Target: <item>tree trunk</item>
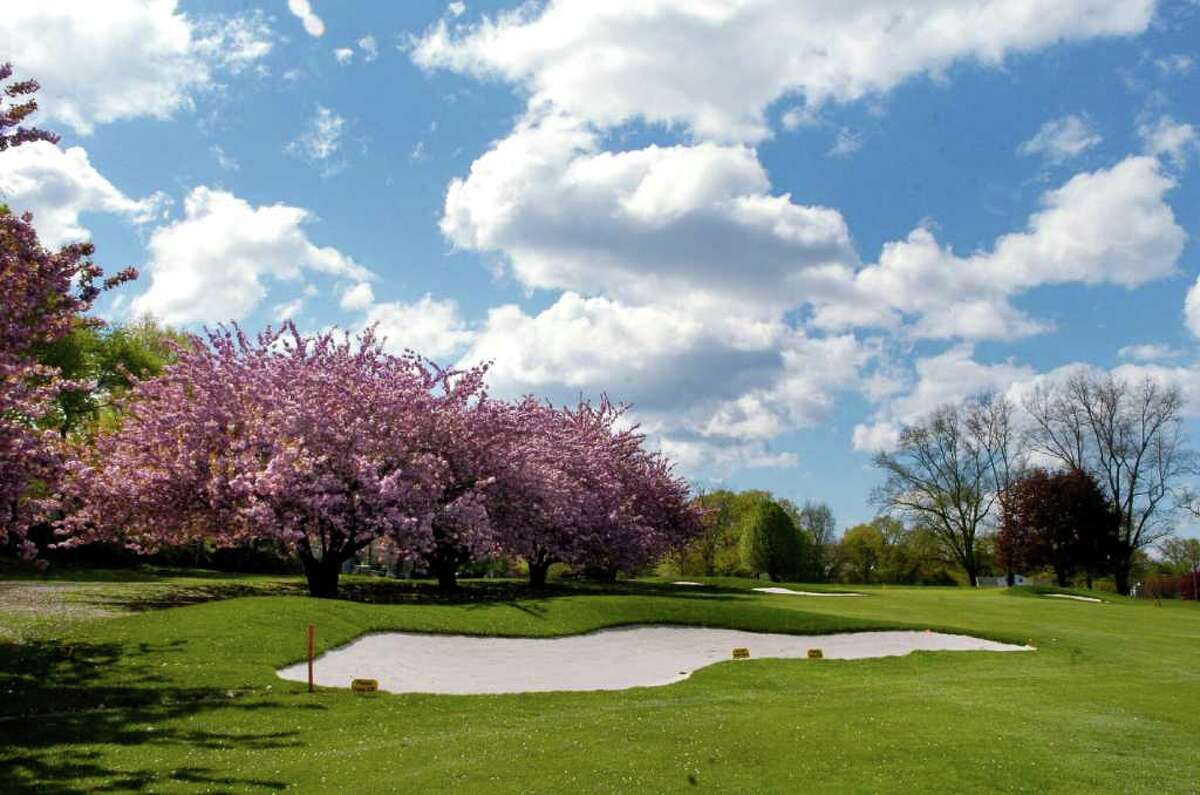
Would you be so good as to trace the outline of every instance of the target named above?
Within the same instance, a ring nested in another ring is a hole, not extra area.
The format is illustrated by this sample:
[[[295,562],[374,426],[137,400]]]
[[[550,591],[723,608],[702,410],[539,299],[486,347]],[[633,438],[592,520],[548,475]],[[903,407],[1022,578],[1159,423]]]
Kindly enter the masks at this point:
[[[529,572],[529,583],[532,587],[539,588],[545,586],[547,577],[548,570],[551,564],[550,561],[534,561],[530,560],[528,564]]]
[[[441,559],[434,563],[433,567],[438,583],[439,590],[446,592],[457,590],[456,566],[454,562]]]
[[[969,580],[970,587],[977,587],[978,583],[978,573],[976,567],[971,566],[966,569]]]
[[[1093,572],[1089,569],[1088,569],[1085,576],[1086,578],[1086,587],[1089,591],[1093,589]]]
[[[1061,567],[1057,566],[1055,568],[1055,576],[1057,587],[1066,587],[1069,585],[1065,570]]]
[[[317,559],[309,553],[301,553],[301,560],[308,585],[309,595],[318,598],[336,598],[338,593],[338,583],[341,566],[345,559],[337,555],[328,555],[324,558]]]
[[[1006,571],[1006,582],[1009,587],[1013,587],[1015,584],[1015,573],[1011,570]]]
[[[1113,561],[1113,571],[1116,589],[1119,594],[1124,595],[1129,595],[1132,563],[1132,558],[1119,558]]]

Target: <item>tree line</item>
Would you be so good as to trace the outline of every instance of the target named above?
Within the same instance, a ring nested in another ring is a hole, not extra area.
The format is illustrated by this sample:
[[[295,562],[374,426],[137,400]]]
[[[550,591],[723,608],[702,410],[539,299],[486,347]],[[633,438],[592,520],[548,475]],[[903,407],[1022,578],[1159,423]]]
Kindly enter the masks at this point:
[[[847,529],[840,537],[833,511],[823,502],[810,500],[800,504],[761,490],[742,491],[716,490],[697,495],[696,502],[703,510],[702,529],[697,537],[664,560],[659,570],[670,575],[760,577],[801,582],[927,584],[951,584],[955,583],[933,535],[922,527],[907,527],[898,519],[882,516]]]
[[[1111,374],[1080,371],[1058,382],[1037,385],[1017,402],[994,392],[943,406],[901,430],[896,449],[878,454],[874,464],[885,476],[874,497],[881,509],[926,527],[974,585],[985,564],[984,553],[994,547],[996,559],[1009,576],[1023,569],[1051,568],[1061,585],[1081,574],[1090,587],[1095,576],[1112,576],[1117,592],[1128,594],[1137,558],[1172,536],[1172,517],[1197,506],[1184,487],[1186,477],[1195,473],[1195,456],[1187,444],[1182,421],[1183,398],[1178,388],[1147,378],[1135,382]]]

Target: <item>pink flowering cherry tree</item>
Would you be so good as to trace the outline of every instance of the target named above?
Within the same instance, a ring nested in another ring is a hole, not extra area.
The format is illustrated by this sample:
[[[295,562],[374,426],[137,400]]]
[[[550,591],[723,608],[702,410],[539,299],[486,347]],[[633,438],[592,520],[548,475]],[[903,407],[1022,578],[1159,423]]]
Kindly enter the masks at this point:
[[[126,418],[117,430],[101,435],[71,467],[70,491],[78,508],[61,527],[68,544],[115,538],[142,552],[204,538],[226,547],[262,538],[274,539],[299,555],[312,596],[335,597],[341,565],[373,540],[384,539],[410,554],[428,554],[435,546],[438,526],[451,525],[468,538],[483,519],[467,497],[446,501],[450,465],[431,435],[439,412],[452,412],[479,383],[474,377],[461,378],[450,397],[436,390],[443,377],[415,356],[386,354],[370,329],[355,339],[328,333],[308,338],[288,324],[250,340],[237,327],[210,332],[206,343],[199,340],[159,377],[138,383],[125,400]]]
[[[523,424],[528,430],[508,458],[515,464],[489,503],[506,550],[527,560],[531,585],[543,585],[550,564],[561,561],[611,578],[618,570],[633,571],[694,538],[700,528],[699,515],[689,501],[689,488],[661,455],[644,450],[644,438],[635,427],[623,426],[624,409],[603,398],[597,406],[583,401],[575,407],[558,409],[527,399],[517,407],[525,416]]]
[[[37,364],[36,350],[63,337],[78,323],[93,322],[81,316],[101,292],[137,276],[131,268],[105,280],[100,268],[90,260],[94,248],[89,244],[73,244],[53,252],[40,245],[30,214],[17,215],[0,205],[0,545],[14,546],[24,558],[34,558],[38,551],[27,535],[31,525],[45,517],[55,504],[54,489],[61,461],[58,436],[40,428],[39,424],[52,408],[52,399],[66,386],[55,371]],[[11,66],[3,63],[0,67],[0,150],[39,140],[57,142],[57,136],[42,130],[22,126],[22,121],[37,108],[32,96],[38,87],[34,80],[1,85],[12,76]],[[24,99],[19,105],[6,104],[10,98]]]

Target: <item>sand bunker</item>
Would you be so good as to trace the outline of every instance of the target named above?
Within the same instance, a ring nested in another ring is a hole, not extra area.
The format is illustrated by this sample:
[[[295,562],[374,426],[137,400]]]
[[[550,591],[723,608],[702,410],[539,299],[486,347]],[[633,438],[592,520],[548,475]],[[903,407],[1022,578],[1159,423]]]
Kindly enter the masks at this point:
[[[675,581],[670,584],[678,586],[698,586],[702,587],[703,583],[691,581]]]
[[[1045,594],[1046,597],[1051,598],[1069,599],[1072,600],[1097,603],[1101,603],[1104,601],[1099,598],[1076,595],[1055,593],[1053,594]]]
[[[849,592],[822,592],[798,591],[783,587],[764,587],[753,589],[754,591],[773,594],[782,594],[802,596],[827,597],[854,597],[861,596],[864,594]]]
[[[458,694],[609,690],[664,685],[686,679],[693,671],[731,658],[732,648],[746,647],[753,658],[804,658],[810,648],[820,648],[827,659],[853,659],[907,655],[913,651],[1022,651],[1033,647],[1011,645],[960,635],[913,631],[881,631],[812,636],[754,633],[734,630],[665,626],[638,626],[558,638],[499,638],[411,633],[373,633],[316,658],[315,681],[322,686],[348,687],[353,678],[375,678],[384,691]],[[306,662],[279,670],[283,679],[306,681]]]

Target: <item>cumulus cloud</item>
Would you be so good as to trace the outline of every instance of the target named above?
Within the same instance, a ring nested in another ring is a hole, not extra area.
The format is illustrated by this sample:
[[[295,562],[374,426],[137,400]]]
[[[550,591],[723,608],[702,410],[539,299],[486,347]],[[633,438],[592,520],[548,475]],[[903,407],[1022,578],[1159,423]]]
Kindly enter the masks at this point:
[[[385,339],[387,347],[393,351],[410,350],[443,364],[462,351],[474,339],[474,333],[466,326],[456,302],[452,300],[437,300],[428,294],[414,303],[390,302],[367,305],[363,326],[376,325],[379,336]],[[343,306],[348,296],[351,301],[361,303],[363,295],[350,291],[343,298]]]
[[[412,59],[423,67],[448,69],[484,77],[497,77],[522,86],[529,93],[531,106],[549,105],[603,127],[635,119],[686,127],[698,137],[727,141],[756,141],[770,135],[764,110],[778,98],[797,94],[811,107],[827,101],[848,101],[889,90],[906,79],[922,74],[938,75],[960,60],[998,66],[1011,53],[1028,52],[1062,41],[1141,33],[1153,18],[1154,0],[1063,0],[1049,5],[1017,0],[990,2],[987,13],[953,0],[934,0],[900,9],[890,0],[866,0],[854,3],[798,3],[791,0],[661,0],[652,4],[637,0],[555,0],[545,4],[529,4],[469,26],[443,17],[411,48]]]
[[[325,31],[325,25],[323,21],[313,10],[309,0],[288,0],[289,11],[300,20],[306,33],[314,37],[321,37]]]
[[[313,217],[307,210],[282,204],[255,206],[229,192],[202,186],[193,189],[184,202],[184,218],[155,230],[149,241],[148,289],[132,301],[133,314],[150,313],[170,324],[210,323],[242,319],[258,307],[268,292],[267,280],[297,282],[307,273],[321,273],[354,281],[368,280],[372,274],[333,247],[318,247],[310,241],[303,227]]]
[[[1165,361],[1181,358],[1183,353],[1167,345],[1155,343],[1145,343],[1124,346],[1118,350],[1118,358],[1123,360],[1146,363]]]
[[[973,359],[973,348],[968,344],[960,344],[936,355],[917,359],[915,366],[915,381],[909,391],[885,402],[877,409],[871,422],[856,425],[852,439],[853,449],[869,452],[892,449],[897,443],[901,426],[915,422],[941,405],[959,401],[987,391],[1007,392],[1014,384],[1031,381],[1036,373],[1031,367],[1010,362],[983,364]]]
[[[850,335],[813,339],[779,320],[754,320],[745,316],[698,313],[666,305],[630,305],[615,300],[566,292],[548,308],[531,315],[512,305],[492,309],[461,362],[494,361],[488,378],[496,394],[512,396],[533,392],[562,402],[606,393],[633,406],[633,417],[666,450],[692,471],[716,472],[736,466],[783,466],[795,462],[794,454],[771,452],[770,440],[788,431],[811,426],[828,418],[839,394],[856,387],[859,371],[873,353]]]
[[[1168,116],[1163,116],[1152,122],[1144,122],[1138,125],[1137,131],[1147,154],[1158,157],[1165,157],[1178,169],[1184,168],[1190,156],[1200,150],[1200,136],[1193,125],[1179,122]]]
[[[1044,330],[1045,325],[1026,316],[1008,302],[1012,295],[1041,285],[1071,283],[1108,284],[1133,287],[1173,274],[1187,237],[1164,198],[1175,183],[1152,157],[1128,157],[1112,167],[1079,174],[1042,197],[1043,208],[1030,217],[1026,230],[998,237],[991,249],[962,257],[938,242],[931,229],[917,228],[904,240],[886,244],[877,263],[855,273],[851,290],[834,300],[820,300],[815,319],[818,326],[835,329],[866,325],[897,328],[907,319],[913,319],[912,332],[917,337],[1013,338]]]
[[[221,17],[191,17],[177,10],[175,0],[106,0],[102,2],[78,2],[74,0],[45,0],[10,4],[0,16],[0,53],[17,65],[22,76],[35,76],[43,86],[38,99],[43,118],[66,124],[80,134],[90,134],[96,125],[137,117],[166,118],[191,104],[194,94],[212,85],[216,68],[237,72],[258,63],[272,48],[271,32],[261,12]]]
[[[1194,283],[1185,296],[1185,308],[1184,313],[1186,326],[1195,336],[1200,337],[1200,278]]]
[[[637,301],[766,304],[776,307],[793,305],[815,285],[858,264],[845,223],[837,210],[794,203],[788,195],[771,194],[768,178],[753,149],[709,143],[649,148],[619,153],[599,151],[595,134],[571,119],[553,115],[526,121],[473,164],[467,178],[453,180],[448,190],[441,227],[447,237],[460,248],[503,253],[517,278],[527,287],[575,290]]]
[[[1064,117],[1046,122],[1033,137],[1021,144],[1018,150],[1021,154],[1042,156],[1048,161],[1056,164],[1064,162],[1099,144],[1103,139],[1092,127],[1088,121],[1077,115],[1069,115]]]
[[[65,150],[47,142],[34,142],[0,152],[0,198],[16,212],[32,211],[36,228],[43,245],[53,247],[90,238],[90,232],[83,226],[80,216],[85,213],[105,213],[120,216],[135,224],[147,223],[161,216],[167,204],[165,195],[157,194],[141,199],[131,199],[94,168],[84,147],[72,147]]]

